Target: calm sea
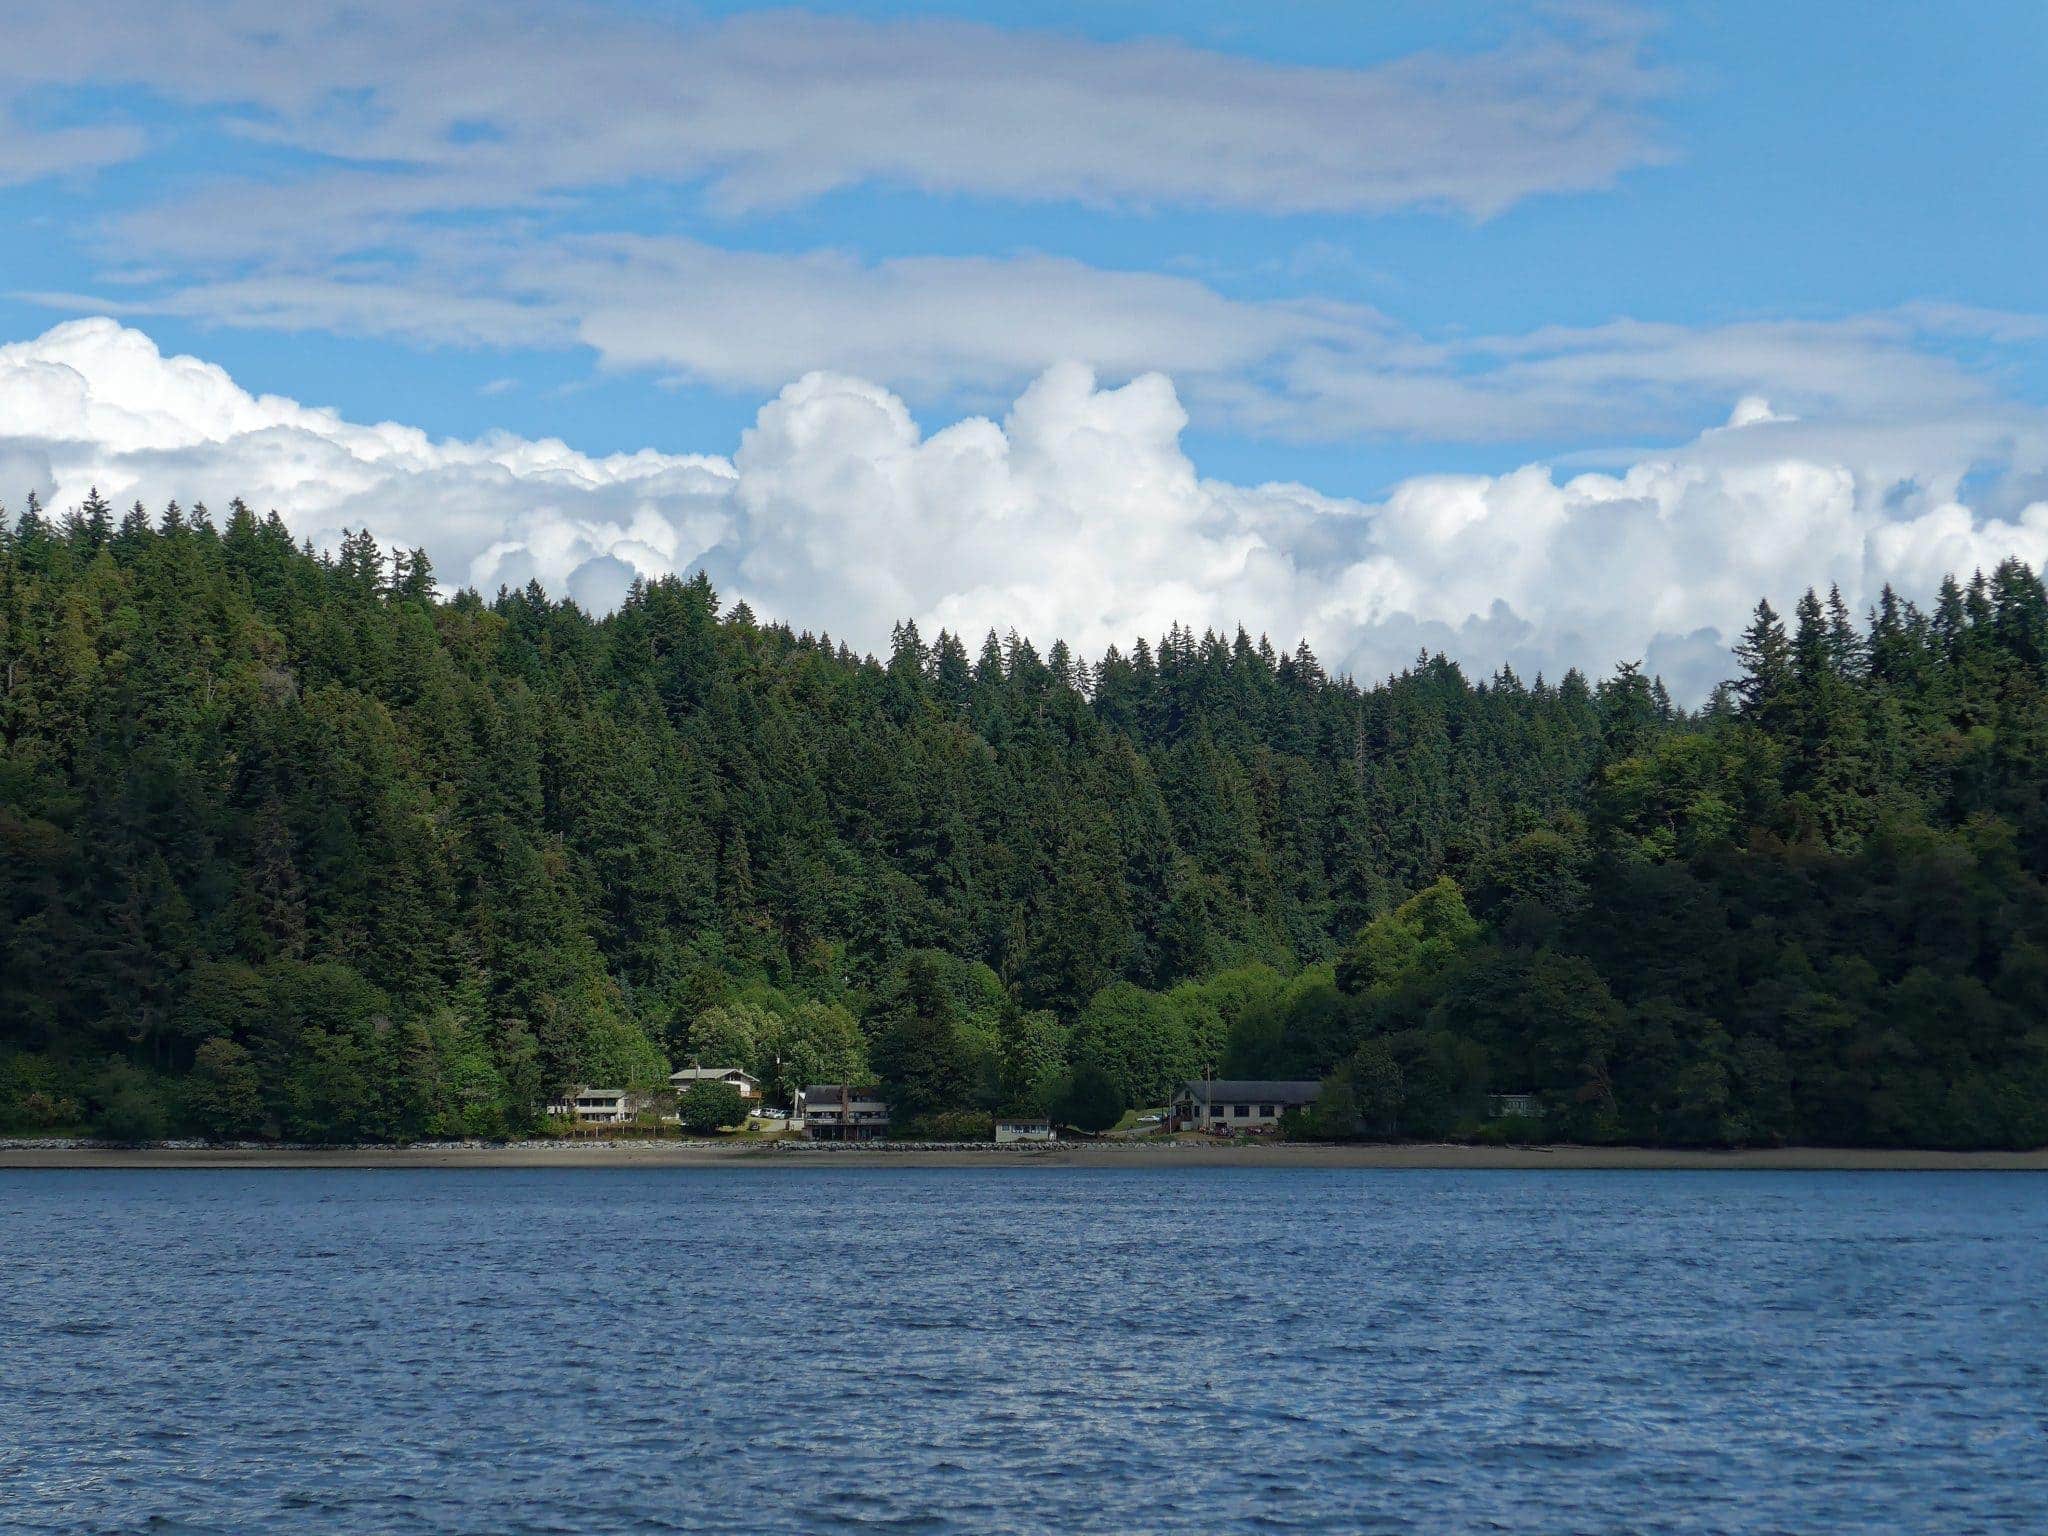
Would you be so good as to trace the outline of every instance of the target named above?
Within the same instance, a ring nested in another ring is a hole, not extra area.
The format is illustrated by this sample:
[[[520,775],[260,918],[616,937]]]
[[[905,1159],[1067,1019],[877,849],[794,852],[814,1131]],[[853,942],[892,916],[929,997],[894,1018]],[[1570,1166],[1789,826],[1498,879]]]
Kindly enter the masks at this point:
[[[2048,1529],[2048,1178],[2024,1175],[1892,1175],[774,1169],[697,1171],[0,1173],[0,1525],[73,1532],[1173,1531],[2040,1532]]]

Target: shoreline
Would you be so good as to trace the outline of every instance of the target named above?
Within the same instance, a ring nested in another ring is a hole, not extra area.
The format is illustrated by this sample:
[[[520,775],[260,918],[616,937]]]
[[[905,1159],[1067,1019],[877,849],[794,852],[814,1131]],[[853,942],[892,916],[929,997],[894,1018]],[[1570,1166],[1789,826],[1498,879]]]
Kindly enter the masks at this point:
[[[1475,1146],[1459,1144],[1266,1144],[1250,1146],[1193,1143],[1069,1142],[1047,1147],[885,1147],[620,1141],[341,1147],[0,1145],[0,1170],[581,1169],[1001,1168],[1146,1169],[1196,1168],[1437,1170],[1918,1172],[1937,1171],[2048,1172],[2048,1148],[2019,1152],[1803,1147],[1725,1150],[1576,1146]]]

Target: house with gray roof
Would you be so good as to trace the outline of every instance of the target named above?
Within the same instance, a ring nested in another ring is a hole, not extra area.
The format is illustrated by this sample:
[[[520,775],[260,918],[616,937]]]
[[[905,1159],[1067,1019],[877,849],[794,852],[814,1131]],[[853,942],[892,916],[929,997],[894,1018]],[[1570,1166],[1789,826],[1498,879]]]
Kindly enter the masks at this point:
[[[725,1082],[737,1088],[743,1100],[759,1101],[760,1095],[760,1082],[755,1078],[738,1067],[702,1067],[694,1065],[670,1073],[669,1081],[679,1096],[698,1081],[714,1081]]]
[[[572,1120],[579,1124],[625,1124],[631,1122],[642,1112],[654,1107],[653,1096],[624,1089],[573,1084],[551,1099],[545,1106],[545,1112],[550,1116]]]
[[[797,1092],[790,1126],[812,1140],[870,1140],[887,1135],[890,1113],[881,1087],[843,1084],[810,1085]]]
[[[1170,1101],[1164,1123],[1166,1131],[1199,1130],[1229,1132],[1273,1130],[1286,1111],[1305,1107],[1316,1099],[1321,1089],[1320,1082],[1304,1080],[1242,1080],[1210,1079],[1185,1082]]]

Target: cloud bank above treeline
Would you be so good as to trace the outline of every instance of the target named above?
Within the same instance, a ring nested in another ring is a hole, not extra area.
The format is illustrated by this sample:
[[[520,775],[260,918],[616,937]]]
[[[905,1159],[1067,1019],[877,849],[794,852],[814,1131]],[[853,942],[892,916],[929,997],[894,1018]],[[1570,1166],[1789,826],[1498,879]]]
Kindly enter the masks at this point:
[[[1734,402],[1729,425],[1611,472],[1574,474],[1540,463],[1505,473],[1413,476],[1375,502],[1331,498],[1299,484],[1238,485],[1201,477],[1180,443],[1187,416],[1171,380],[1151,372],[1109,388],[1078,363],[1049,367],[995,420],[975,416],[927,433],[891,391],[852,375],[810,372],[769,400],[731,453],[586,456],[561,442],[497,435],[461,442],[246,392],[212,363],[163,355],[143,332],[91,318],[0,349],[0,485],[13,505],[30,489],[61,509],[97,487],[116,503],[245,499],[321,547],[365,526],[384,543],[426,547],[447,587],[541,584],[596,611],[615,607],[633,578],[707,569],[725,596],[795,625],[879,650],[899,619],[967,634],[1014,628],[1043,645],[1062,637],[1088,655],[1181,624],[1307,639],[1329,667],[1368,679],[1399,668],[1426,646],[1485,674],[1505,661],[1526,677],[1640,659],[1691,702],[1732,670],[1725,650],[1759,595],[1787,604],[1804,586],[1836,584],[1860,608],[1886,583],[1924,597],[1945,572],[1987,568],[2008,555],[2048,563],[2048,498],[2013,470],[1989,478],[1951,433],[1860,430],[1788,419],[1756,397]]]

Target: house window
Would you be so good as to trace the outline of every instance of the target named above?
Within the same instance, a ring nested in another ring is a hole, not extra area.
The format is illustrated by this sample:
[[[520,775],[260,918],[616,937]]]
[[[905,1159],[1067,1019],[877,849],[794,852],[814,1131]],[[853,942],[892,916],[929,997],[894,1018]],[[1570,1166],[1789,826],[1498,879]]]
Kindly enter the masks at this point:
[[[1260,1113],[1262,1117],[1269,1118],[1273,1117],[1276,1113],[1276,1106],[1269,1104],[1260,1106]]]
[[[1238,1118],[1245,1118],[1250,1116],[1250,1106],[1246,1104],[1239,1104],[1232,1107],[1232,1114]]]

